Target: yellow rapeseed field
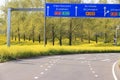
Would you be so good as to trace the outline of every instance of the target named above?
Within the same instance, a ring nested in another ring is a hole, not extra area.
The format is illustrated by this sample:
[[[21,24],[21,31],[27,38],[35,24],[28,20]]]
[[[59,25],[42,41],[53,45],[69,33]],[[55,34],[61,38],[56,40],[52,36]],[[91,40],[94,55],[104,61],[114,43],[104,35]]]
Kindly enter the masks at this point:
[[[113,52],[120,52],[120,47],[111,46],[110,48],[109,46],[105,47],[101,46],[103,47],[96,47],[92,45],[85,45],[69,46],[60,46],[58,45],[54,46],[48,45],[45,47],[42,45],[13,45],[10,47],[8,47],[4,45],[3,45],[1,46],[0,47],[0,59],[1,63],[3,61],[15,59],[24,58],[39,56],[46,55],[50,55],[65,54],[71,54],[78,53],[76,54],[81,53],[101,53],[110,52],[108,53]]]
[[[1,36],[2,38],[0,40],[0,62],[2,62],[15,59],[26,58],[38,56],[52,55],[65,54],[74,54],[89,53],[110,53],[115,52],[119,53],[120,51],[120,47],[118,46],[114,46],[110,44],[105,43],[107,44],[105,44],[101,42],[97,43],[97,44],[93,41],[91,41],[91,44],[85,43],[79,43],[81,44],[77,43],[79,44],[76,43],[77,45],[74,44],[71,46],[66,45],[66,44],[62,46],[59,46],[59,42],[56,41],[55,46],[51,46],[53,45],[51,43],[47,43],[49,44],[45,47],[43,46],[43,42],[39,43],[38,42],[32,43],[32,41],[28,41],[28,40],[25,41],[21,40],[21,42],[16,41],[12,40],[14,41],[11,40],[11,47],[7,47],[6,45],[6,41],[4,40],[6,40],[5,36]]]

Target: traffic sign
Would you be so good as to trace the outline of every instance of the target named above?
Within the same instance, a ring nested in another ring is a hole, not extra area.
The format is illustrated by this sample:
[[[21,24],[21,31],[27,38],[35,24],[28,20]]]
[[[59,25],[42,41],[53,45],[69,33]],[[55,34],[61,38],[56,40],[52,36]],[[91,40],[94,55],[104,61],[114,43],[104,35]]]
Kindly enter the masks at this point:
[[[46,3],[46,9],[45,7],[46,12],[46,14],[45,12],[46,17],[81,17],[96,18],[120,18],[120,4],[77,4],[73,3],[75,4],[63,3],[65,4],[59,3]]]

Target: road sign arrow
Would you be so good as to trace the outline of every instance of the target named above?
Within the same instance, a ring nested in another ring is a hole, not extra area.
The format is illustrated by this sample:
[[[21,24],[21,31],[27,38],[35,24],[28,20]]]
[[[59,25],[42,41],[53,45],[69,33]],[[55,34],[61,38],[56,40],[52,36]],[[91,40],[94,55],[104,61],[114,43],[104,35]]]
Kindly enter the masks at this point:
[[[47,16],[49,16],[49,6],[47,6]]]
[[[79,7],[75,6],[75,16],[77,16],[78,8]]]
[[[105,6],[104,9],[104,18],[110,11],[109,12]]]

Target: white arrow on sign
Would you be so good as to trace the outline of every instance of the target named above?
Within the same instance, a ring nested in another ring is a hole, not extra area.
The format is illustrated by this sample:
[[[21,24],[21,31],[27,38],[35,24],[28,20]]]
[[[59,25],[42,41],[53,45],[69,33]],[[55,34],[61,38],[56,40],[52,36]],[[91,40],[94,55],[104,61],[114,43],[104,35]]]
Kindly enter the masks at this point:
[[[77,16],[78,11],[78,7],[76,5],[75,7],[75,16]]]
[[[104,7],[104,17],[110,12],[109,9],[108,11],[106,7]]]
[[[49,16],[49,6],[47,6],[47,16]]]

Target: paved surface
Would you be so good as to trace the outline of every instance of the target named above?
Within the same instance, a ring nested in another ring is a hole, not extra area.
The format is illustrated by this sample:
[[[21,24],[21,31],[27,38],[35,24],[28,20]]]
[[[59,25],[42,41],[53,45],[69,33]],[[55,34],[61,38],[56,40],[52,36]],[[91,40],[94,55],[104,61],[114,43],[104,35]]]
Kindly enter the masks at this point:
[[[84,54],[68,55],[52,56],[36,58],[37,59],[23,59],[15,61],[13,61],[5,63],[0,63],[0,80],[114,80],[112,73],[112,66],[115,61],[119,59],[120,59],[120,54],[110,53],[112,54],[108,53],[110,54]]]

